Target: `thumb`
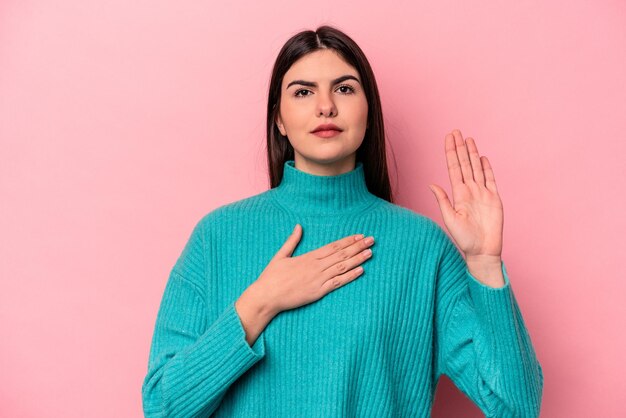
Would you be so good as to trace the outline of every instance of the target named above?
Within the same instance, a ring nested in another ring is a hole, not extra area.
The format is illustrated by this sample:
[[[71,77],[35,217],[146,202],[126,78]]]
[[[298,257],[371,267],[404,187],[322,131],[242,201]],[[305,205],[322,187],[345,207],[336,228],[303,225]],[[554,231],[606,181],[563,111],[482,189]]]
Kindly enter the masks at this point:
[[[430,183],[429,187],[435,196],[444,220],[448,219],[448,215],[454,211],[453,206],[450,201],[445,191],[440,187]]]
[[[277,258],[290,257],[294,251],[298,244],[301,238],[302,234],[302,228],[300,224],[296,224],[295,228],[282,246],[278,251],[273,258]]]

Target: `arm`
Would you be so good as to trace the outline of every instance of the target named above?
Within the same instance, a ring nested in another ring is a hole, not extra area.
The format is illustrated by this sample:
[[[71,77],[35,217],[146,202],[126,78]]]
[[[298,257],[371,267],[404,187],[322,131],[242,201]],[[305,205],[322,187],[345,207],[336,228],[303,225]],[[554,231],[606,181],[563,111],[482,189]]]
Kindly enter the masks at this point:
[[[246,333],[235,308],[235,302],[230,303],[212,323],[208,323],[206,286],[211,284],[211,278],[206,275],[204,232],[202,219],[195,227],[187,243],[170,274],[157,316],[148,363],[148,370],[142,385],[142,398],[145,417],[195,416],[209,415],[216,410],[230,385],[265,355],[264,337],[262,333],[251,348],[246,339]]]
[[[504,263],[501,267],[505,285],[501,287],[491,287],[484,284],[471,274],[460,252],[446,236],[437,274],[435,325],[435,377],[446,374],[464,394],[468,396],[488,417],[537,417],[540,410],[543,386],[543,374],[510,284]]]

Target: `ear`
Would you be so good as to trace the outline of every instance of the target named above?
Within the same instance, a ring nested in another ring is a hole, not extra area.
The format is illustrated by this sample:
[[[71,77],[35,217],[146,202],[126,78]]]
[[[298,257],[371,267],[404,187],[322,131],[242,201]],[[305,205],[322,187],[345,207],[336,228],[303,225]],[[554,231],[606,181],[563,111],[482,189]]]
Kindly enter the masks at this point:
[[[283,136],[286,136],[286,132],[282,123],[282,121],[279,114],[276,117],[276,123],[279,130]]]

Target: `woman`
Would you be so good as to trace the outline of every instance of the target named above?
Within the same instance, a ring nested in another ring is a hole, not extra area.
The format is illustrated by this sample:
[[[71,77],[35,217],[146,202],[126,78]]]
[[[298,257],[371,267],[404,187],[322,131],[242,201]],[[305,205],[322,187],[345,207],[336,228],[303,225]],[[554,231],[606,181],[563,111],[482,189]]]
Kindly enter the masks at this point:
[[[503,220],[502,206],[487,157],[479,157],[474,141],[456,130],[445,137],[446,156],[453,190],[454,206],[441,187],[432,186],[446,225],[465,258],[445,232],[429,218],[393,204],[387,172],[382,111],[375,79],[367,59],[353,40],[335,28],[324,26],[292,36],[278,54],[270,84],[267,121],[268,160],[271,188],[263,193],[209,211],[196,225],[169,278],[158,313],[146,375],[142,389],[145,416],[286,417],[374,417],[429,416],[440,374],[446,374],[488,416],[537,416],[541,403],[543,375],[501,259]]]

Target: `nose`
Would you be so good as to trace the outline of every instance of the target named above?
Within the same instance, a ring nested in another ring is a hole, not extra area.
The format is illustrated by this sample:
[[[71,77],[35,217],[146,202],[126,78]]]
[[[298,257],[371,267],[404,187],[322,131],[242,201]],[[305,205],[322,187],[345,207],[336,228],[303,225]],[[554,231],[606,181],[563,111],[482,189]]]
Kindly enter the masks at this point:
[[[332,98],[331,94],[323,93],[321,92],[318,94],[317,113],[320,116],[324,116],[328,117],[337,115],[337,110],[334,102]]]

